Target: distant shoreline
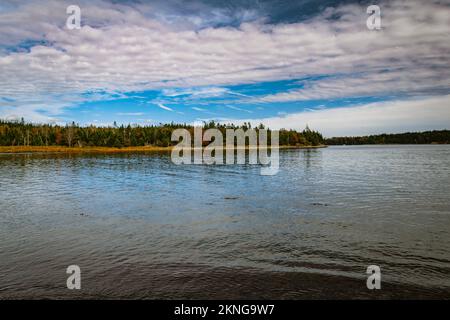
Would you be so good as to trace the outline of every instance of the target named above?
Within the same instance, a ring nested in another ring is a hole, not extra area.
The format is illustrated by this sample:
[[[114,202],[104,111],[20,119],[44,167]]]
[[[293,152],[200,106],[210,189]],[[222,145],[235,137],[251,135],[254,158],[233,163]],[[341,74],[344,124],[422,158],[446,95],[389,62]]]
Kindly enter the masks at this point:
[[[450,144],[450,130],[434,130],[432,131],[414,132],[410,132],[391,134],[383,134],[363,136],[352,136],[334,137],[325,139],[325,144],[330,145],[376,145],[399,144]]]
[[[126,147],[119,148],[115,147],[77,147],[55,146],[0,146],[0,153],[123,153],[146,152],[156,152],[171,151],[175,146],[162,147],[158,146],[148,146]],[[324,145],[319,145],[317,146],[279,146],[278,149],[309,149],[324,148],[328,146]],[[245,149],[249,149],[248,145]],[[225,146],[223,149],[227,149]],[[265,148],[271,148],[270,146]]]

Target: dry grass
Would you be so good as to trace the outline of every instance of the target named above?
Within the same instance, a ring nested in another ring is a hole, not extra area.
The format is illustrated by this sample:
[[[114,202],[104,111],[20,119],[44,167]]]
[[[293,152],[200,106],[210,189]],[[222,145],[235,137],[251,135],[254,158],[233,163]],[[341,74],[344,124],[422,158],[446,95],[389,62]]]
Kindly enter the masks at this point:
[[[111,147],[76,147],[54,146],[0,146],[0,152],[5,153],[17,153],[30,152],[47,153],[45,152],[54,153],[112,153],[135,152],[167,151],[173,147],[158,147],[154,146],[130,147],[119,148]]]
[[[149,152],[168,151],[172,150],[172,146],[168,147],[148,146],[126,147],[121,148],[109,147],[76,147],[54,146],[0,146],[0,153],[27,153],[31,152],[40,153],[116,153],[139,152]],[[292,148],[290,149],[303,148],[315,148],[326,147],[324,146],[280,146],[279,149],[285,149]]]

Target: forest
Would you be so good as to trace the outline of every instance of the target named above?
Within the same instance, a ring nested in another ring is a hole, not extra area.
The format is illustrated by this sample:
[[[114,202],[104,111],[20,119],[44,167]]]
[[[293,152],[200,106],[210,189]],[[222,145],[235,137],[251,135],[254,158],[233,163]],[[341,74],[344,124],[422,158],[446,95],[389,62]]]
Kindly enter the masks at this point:
[[[384,134],[364,136],[342,137],[334,137],[325,140],[325,144],[330,145],[352,145],[375,144],[446,144],[450,143],[450,130],[434,130],[436,131],[415,132],[411,132],[395,134]]]
[[[114,125],[109,127],[89,126],[81,126],[73,122],[64,126],[48,124],[35,124],[22,121],[12,121],[0,120],[0,146],[56,146],[79,147],[114,147],[118,148],[127,147],[150,146],[166,147],[176,145],[177,141],[171,142],[171,134],[174,129],[185,128],[193,134],[194,129],[193,125],[175,123],[143,126],[133,125]],[[283,146],[316,146],[324,143],[324,138],[320,133],[307,127],[302,131],[280,129],[279,133],[279,144]],[[203,129],[217,128],[225,135],[225,129],[240,129],[246,130],[252,128],[250,123],[245,123],[239,127],[233,124],[220,124],[212,121],[203,123]],[[265,127],[261,124],[254,129],[265,129]],[[270,128],[268,134],[270,142]]]

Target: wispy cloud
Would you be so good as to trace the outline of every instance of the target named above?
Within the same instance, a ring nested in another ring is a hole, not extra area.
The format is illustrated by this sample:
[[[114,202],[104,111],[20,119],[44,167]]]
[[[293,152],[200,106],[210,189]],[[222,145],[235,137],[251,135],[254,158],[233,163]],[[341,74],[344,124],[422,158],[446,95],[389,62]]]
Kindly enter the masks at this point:
[[[227,108],[239,111],[250,113],[252,113],[252,111],[244,109],[239,107],[228,105],[226,105]]]
[[[170,97],[187,96],[200,98],[204,98],[219,97],[225,94],[231,92],[227,88],[217,87],[204,87],[200,88],[187,88],[189,89],[184,88],[164,89],[162,92],[164,96]]]
[[[190,108],[196,111],[204,112],[208,110],[202,108],[196,107],[194,107]]]
[[[405,70],[386,70],[382,72],[374,72],[362,74],[351,74],[341,75],[324,79],[305,82],[303,88],[290,90],[285,92],[253,98],[254,101],[270,103],[275,102],[305,101],[312,100],[351,97],[378,96],[391,96],[424,95],[432,93],[436,93],[449,92],[450,84],[450,76],[443,76],[448,71],[438,72],[429,68],[429,66],[416,66],[414,69],[414,77],[405,77]]]
[[[157,103],[157,106],[162,109],[173,112],[174,110],[169,107],[166,106],[160,103]]]

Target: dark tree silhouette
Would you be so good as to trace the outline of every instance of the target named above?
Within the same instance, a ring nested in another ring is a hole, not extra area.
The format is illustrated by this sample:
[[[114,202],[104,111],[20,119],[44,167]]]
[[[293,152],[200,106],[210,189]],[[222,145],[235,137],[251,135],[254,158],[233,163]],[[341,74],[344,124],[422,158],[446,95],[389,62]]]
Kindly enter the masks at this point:
[[[87,146],[118,147],[143,146],[169,146],[174,145],[178,142],[172,142],[171,137],[172,131],[179,128],[186,128],[193,136],[194,128],[192,125],[174,123],[144,126],[121,125],[120,128],[115,121],[113,127],[81,126],[73,122],[65,126],[27,123],[23,119],[20,121],[6,121],[0,120],[0,146],[76,146],[80,147]],[[289,146],[302,146],[323,144],[324,140],[321,134],[308,128],[301,132],[283,129],[279,131],[280,145]],[[226,134],[226,129],[236,129],[240,128],[246,130],[253,127],[249,122],[245,123],[241,126],[237,126],[233,124],[219,124],[212,121],[203,124],[203,129],[216,128],[222,132],[225,140]],[[253,128],[256,130],[260,130],[264,129],[263,124]],[[268,130],[269,142],[271,131]]]
[[[450,143],[450,130],[434,130],[436,131],[415,132],[411,132],[396,134],[385,134],[364,136],[342,137],[335,137],[324,140],[327,145],[351,145],[374,144],[430,144],[435,143],[446,144]]]

